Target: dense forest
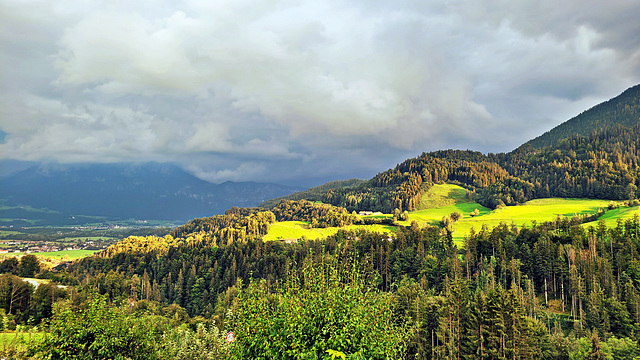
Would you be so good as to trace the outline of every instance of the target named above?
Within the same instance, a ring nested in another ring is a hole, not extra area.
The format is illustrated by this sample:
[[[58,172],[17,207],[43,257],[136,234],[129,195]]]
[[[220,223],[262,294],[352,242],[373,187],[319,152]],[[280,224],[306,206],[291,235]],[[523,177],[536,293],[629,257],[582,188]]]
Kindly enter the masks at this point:
[[[64,270],[42,274],[72,287],[54,296],[68,299],[51,318],[49,346],[69,335],[79,310],[85,317],[108,313],[120,323],[134,323],[139,319],[153,319],[158,325],[142,334],[127,333],[133,340],[146,342],[130,352],[145,350],[147,358],[168,356],[189,335],[213,352],[210,358],[330,358],[328,351],[357,359],[456,359],[460,358],[537,359],[592,358],[599,355],[617,359],[640,357],[637,334],[640,329],[640,220],[636,217],[607,229],[602,221],[596,229],[579,227],[580,219],[562,218],[525,229],[506,224],[472,233],[461,250],[455,247],[447,228],[410,226],[400,227],[394,237],[363,231],[342,231],[326,239],[293,243],[260,241],[260,232],[275,218],[272,212],[236,209],[229,214],[198,220],[198,225],[188,224],[164,237],[130,237],[97,256],[84,259]],[[5,316],[18,323],[37,322],[51,312],[51,299],[43,299],[42,290],[28,289],[9,302],[10,279],[0,281]],[[231,346],[221,342],[222,334],[234,330],[237,339]],[[224,217],[229,224],[203,235],[203,229],[222,223]],[[244,236],[224,238],[229,226]],[[33,347],[33,355],[50,354],[46,347]],[[14,271],[21,271],[28,267],[18,263]]]

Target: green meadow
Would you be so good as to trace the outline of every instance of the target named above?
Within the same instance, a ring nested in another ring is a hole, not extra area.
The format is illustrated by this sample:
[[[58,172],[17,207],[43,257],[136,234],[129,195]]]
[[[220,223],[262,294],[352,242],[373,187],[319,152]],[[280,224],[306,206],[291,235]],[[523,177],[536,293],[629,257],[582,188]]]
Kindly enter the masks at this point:
[[[329,228],[311,228],[308,222],[296,221],[288,221],[284,222],[278,222],[271,225],[268,233],[262,240],[267,241],[297,239],[305,238],[308,239],[321,239],[333,235],[338,232],[341,228],[333,227]],[[383,225],[350,225],[342,228],[351,230],[362,229],[366,229],[370,231],[386,233],[391,233],[396,231],[396,227]]]
[[[69,260],[73,260],[85,257],[90,256],[97,252],[99,250],[60,250],[62,251],[46,252],[35,252],[30,254],[56,260],[61,260],[65,258],[65,255]],[[21,252],[17,253],[6,254],[6,255],[13,256],[18,256],[25,255],[25,253]]]
[[[530,226],[534,221],[538,223],[554,220],[559,215],[566,217],[571,217],[575,215],[583,215],[594,214],[601,208],[606,209],[609,202],[608,200],[576,199],[567,199],[550,198],[532,200],[522,205],[504,207],[473,217],[463,213],[464,217],[459,221],[453,224],[454,230],[453,236],[455,241],[462,241],[465,236],[469,234],[472,228],[477,231],[484,226],[491,228],[501,224],[501,223],[514,224],[518,226]]]
[[[623,220],[633,218],[634,214],[640,216],[640,207],[632,207],[620,206],[620,207],[607,211],[596,221],[583,224],[584,227],[596,226],[600,220],[604,220],[605,224],[608,228],[612,227],[616,227],[619,219]]]
[[[596,213],[600,209],[607,210],[610,200],[584,199],[570,199],[552,198],[532,200],[521,205],[504,207],[495,210],[491,210],[467,199],[465,189],[459,186],[451,184],[435,184],[424,194],[418,210],[409,213],[409,220],[398,222],[402,225],[409,225],[414,221],[423,226],[427,225],[438,226],[443,217],[459,211],[463,216],[459,221],[453,224],[453,238],[458,246],[463,246],[464,237],[468,235],[472,229],[479,231],[484,226],[492,228],[503,223],[521,226],[531,226],[533,222],[541,223],[555,220],[558,216],[569,217],[576,215],[588,215]],[[264,237],[264,241],[307,238],[308,239],[324,238],[337,232],[339,228],[310,228],[309,223],[297,221],[289,221],[272,224],[269,233]],[[630,218],[635,214],[640,215],[640,207],[621,207],[607,211],[599,218],[603,220],[609,228],[615,226],[618,219]],[[392,226],[375,225],[359,226],[353,225],[344,228],[349,229],[363,228],[372,231],[390,233],[395,232],[396,228]],[[392,216],[388,214],[367,217],[383,218]],[[473,217],[469,214],[478,208],[479,214]],[[597,221],[584,224],[584,226],[596,225]]]
[[[25,351],[29,344],[37,342],[41,340],[44,335],[44,332],[0,332],[0,348],[6,351],[7,350],[12,349],[16,351]]]

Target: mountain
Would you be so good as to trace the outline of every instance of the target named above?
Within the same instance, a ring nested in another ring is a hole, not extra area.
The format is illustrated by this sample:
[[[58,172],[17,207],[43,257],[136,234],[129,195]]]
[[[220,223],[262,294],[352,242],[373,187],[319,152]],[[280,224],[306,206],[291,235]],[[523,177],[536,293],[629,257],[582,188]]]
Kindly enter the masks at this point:
[[[597,105],[573,118],[557,126],[551,130],[525,144],[530,145],[535,148],[541,148],[545,146],[554,146],[559,140],[576,135],[589,136],[594,132],[609,127],[614,127],[620,125],[628,127],[634,127],[640,120],[640,84],[628,89],[618,96],[607,101]]]
[[[267,208],[271,208],[277,205],[282,200],[296,200],[309,199],[320,196],[330,190],[335,189],[350,188],[364,183],[364,180],[357,179],[353,179],[332,181],[322,185],[305,190],[306,191],[299,192],[268,200],[259,205],[260,207]]]
[[[218,185],[201,180],[170,164],[151,163],[135,164],[114,164],[46,165],[32,167],[0,179],[0,198],[6,207],[25,206],[38,209],[43,209],[67,215],[99,216],[120,219],[134,218],[141,219],[183,220],[223,213],[227,209],[234,206],[245,207],[255,206],[268,199],[285,195],[302,189],[295,187],[264,183],[246,182],[240,183],[226,182]]]
[[[420,208],[422,195],[436,182],[456,183],[468,189],[468,196],[483,205],[492,208],[507,205],[513,205],[536,198],[555,197],[577,197],[622,200],[640,199],[640,127],[640,84],[627,90],[617,97],[595,106],[509,153],[491,154],[485,155],[479,152],[456,150],[446,150],[424,153],[415,158],[409,159],[369,180],[346,187],[320,187],[321,191],[306,192],[287,196],[288,199],[304,199],[323,202],[344,207],[349,211],[374,210],[390,213],[395,209],[412,211]],[[273,201],[263,205],[274,206]]]

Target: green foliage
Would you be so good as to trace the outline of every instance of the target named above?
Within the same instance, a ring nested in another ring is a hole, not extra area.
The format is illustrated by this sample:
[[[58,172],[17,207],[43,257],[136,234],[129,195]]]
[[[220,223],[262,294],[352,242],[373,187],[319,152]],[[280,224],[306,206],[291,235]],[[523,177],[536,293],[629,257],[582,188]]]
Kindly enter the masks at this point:
[[[346,360],[346,355],[343,353],[339,351],[331,350],[333,349],[328,349],[326,352],[331,356],[331,360],[333,360],[337,358],[344,360]]]
[[[21,257],[20,261],[20,265],[18,267],[18,276],[25,277],[34,277],[40,270],[40,264],[38,259],[35,255],[28,254]]]
[[[233,315],[229,323],[236,335],[232,348],[232,358],[322,359],[328,354],[335,357],[338,352],[345,354],[345,359],[397,359],[402,357],[406,344],[407,329],[394,324],[391,297],[373,288],[357,262],[345,268],[330,259],[314,265],[309,257],[299,276],[292,272],[284,285],[270,290],[265,282],[253,283],[239,295],[233,309]]]
[[[84,308],[74,310],[69,302],[58,303],[49,327],[50,332],[43,339],[41,343],[31,349],[31,355],[42,358],[55,359],[156,359],[155,348],[159,333],[157,326],[162,325],[153,320],[127,313],[126,307],[117,308],[107,303],[105,297],[96,296],[89,300]]]
[[[165,333],[163,337],[163,344],[162,348],[159,352],[161,359],[172,359],[209,360],[220,359],[228,359],[230,355],[229,352],[229,346],[226,342],[224,334],[216,326],[212,324],[208,326],[202,323],[197,323],[195,331],[184,324]]]
[[[110,246],[104,251],[99,254],[101,256],[109,257],[119,253],[153,253],[159,256],[166,254],[171,247],[180,244],[180,241],[175,239],[170,235],[163,236],[165,237],[149,236],[131,236],[124,239],[115,244]]]

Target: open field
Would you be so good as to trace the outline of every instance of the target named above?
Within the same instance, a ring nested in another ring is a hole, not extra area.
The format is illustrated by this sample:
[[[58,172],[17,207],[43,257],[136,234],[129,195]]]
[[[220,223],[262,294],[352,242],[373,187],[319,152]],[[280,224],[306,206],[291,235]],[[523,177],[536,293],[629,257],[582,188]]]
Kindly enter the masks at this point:
[[[421,210],[439,208],[450,206],[462,203],[466,203],[470,202],[466,198],[466,190],[459,186],[451,184],[434,184],[423,196],[417,210]]]
[[[62,251],[46,252],[35,252],[30,254],[56,260],[61,260],[67,256],[69,260],[73,260],[85,257],[92,255],[99,250],[60,250]],[[4,256],[20,256],[26,254],[22,252],[16,253],[4,254]]]
[[[477,232],[484,226],[491,228],[503,223],[509,224],[513,223],[518,226],[530,226],[533,221],[538,222],[552,221],[559,215],[570,217],[574,215],[583,215],[596,213],[601,208],[606,209],[610,200],[578,199],[566,199],[552,198],[532,200],[522,205],[514,206],[509,206],[494,210],[489,209],[466,199],[466,190],[456,185],[448,184],[436,184],[423,196],[431,199],[421,201],[421,210],[410,212],[408,223],[415,220],[421,225],[438,225],[443,217],[457,211],[464,215],[461,220],[453,224],[453,239],[460,247],[465,236],[469,234],[472,228]],[[470,214],[476,207],[479,211],[479,215],[471,218]],[[615,225],[617,216],[612,214],[611,222]],[[608,211],[603,218],[609,214]]]
[[[492,228],[503,223],[521,226],[530,226],[534,222],[540,223],[554,220],[557,216],[570,217],[577,215],[587,215],[596,213],[600,209],[607,209],[610,200],[584,199],[568,199],[552,198],[532,200],[522,205],[505,207],[495,210],[491,210],[466,199],[466,190],[460,186],[449,184],[436,184],[424,195],[420,205],[420,210],[409,212],[409,220],[398,222],[402,225],[410,225],[413,220],[422,226],[429,225],[438,226],[443,217],[457,211],[463,215],[462,219],[453,224],[453,238],[458,246],[463,246],[463,240],[470,232],[472,228],[477,232],[484,226]],[[311,229],[307,222],[289,221],[273,224],[270,229],[268,235],[264,237],[265,241],[274,240],[306,238],[311,239],[322,238],[335,234],[339,228]],[[640,207],[629,208],[624,206],[606,212],[600,219],[604,219],[608,227],[615,226],[618,218],[629,218],[636,214],[640,215]],[[371,231],[386,232],[395,232],[395,226],[372,225],[370,226],[349,226],[344,229],[364,228]],[[376,216],[366,216],[377,218],[390,218],[390,213]],[[470,213],[476,209],[480,210],[476,217],[471,217]],[[597,221],[584,224],[584,226],[596,225]]]
[[[279,222],[271,225],[269,232],[262,240],[267,241],[293,239],[298,239],[302,238],[311,239],[325,238],[336,233],[341,229],[336,227],[328,228],[310,228],[309,223],[298,221],[287,221],[285,222]],[[376,232],[388,233],[395,232],[396,228],[392,226],[380,225],[351,225],[343,228],[348,230],[363,229]]]
[[[632,218],[636,214],[640,216],[640,207],[631,207],[621,206],[621,207],[614,209],[606,211],[597,221],[590,222],[583,224],[584,227],[597,226],[600,220],[604,220],[605,224],[608,228],[612,227],[616,227],[618,219],[622,219],[623,220]]]
[[[566,217],[571,217],[575,215],[584,215],[596,213],[601,208],[606,209],[609,202],[608,200],[576,199],[567,199],[549,198],[532,200],[522,205],[505,207],[483,214],[483,213],[473,218],[469,217],[466,213],[464,218],[453,225],[454,229],[453,237],[455,241],[461,241],[469,233],[472,228],[478,231],[485,225],[490,228],[497,226],[501,223],[514,224],[518,226],[530,226],[533,221],[538,222],[552,221],[559,215]]]

